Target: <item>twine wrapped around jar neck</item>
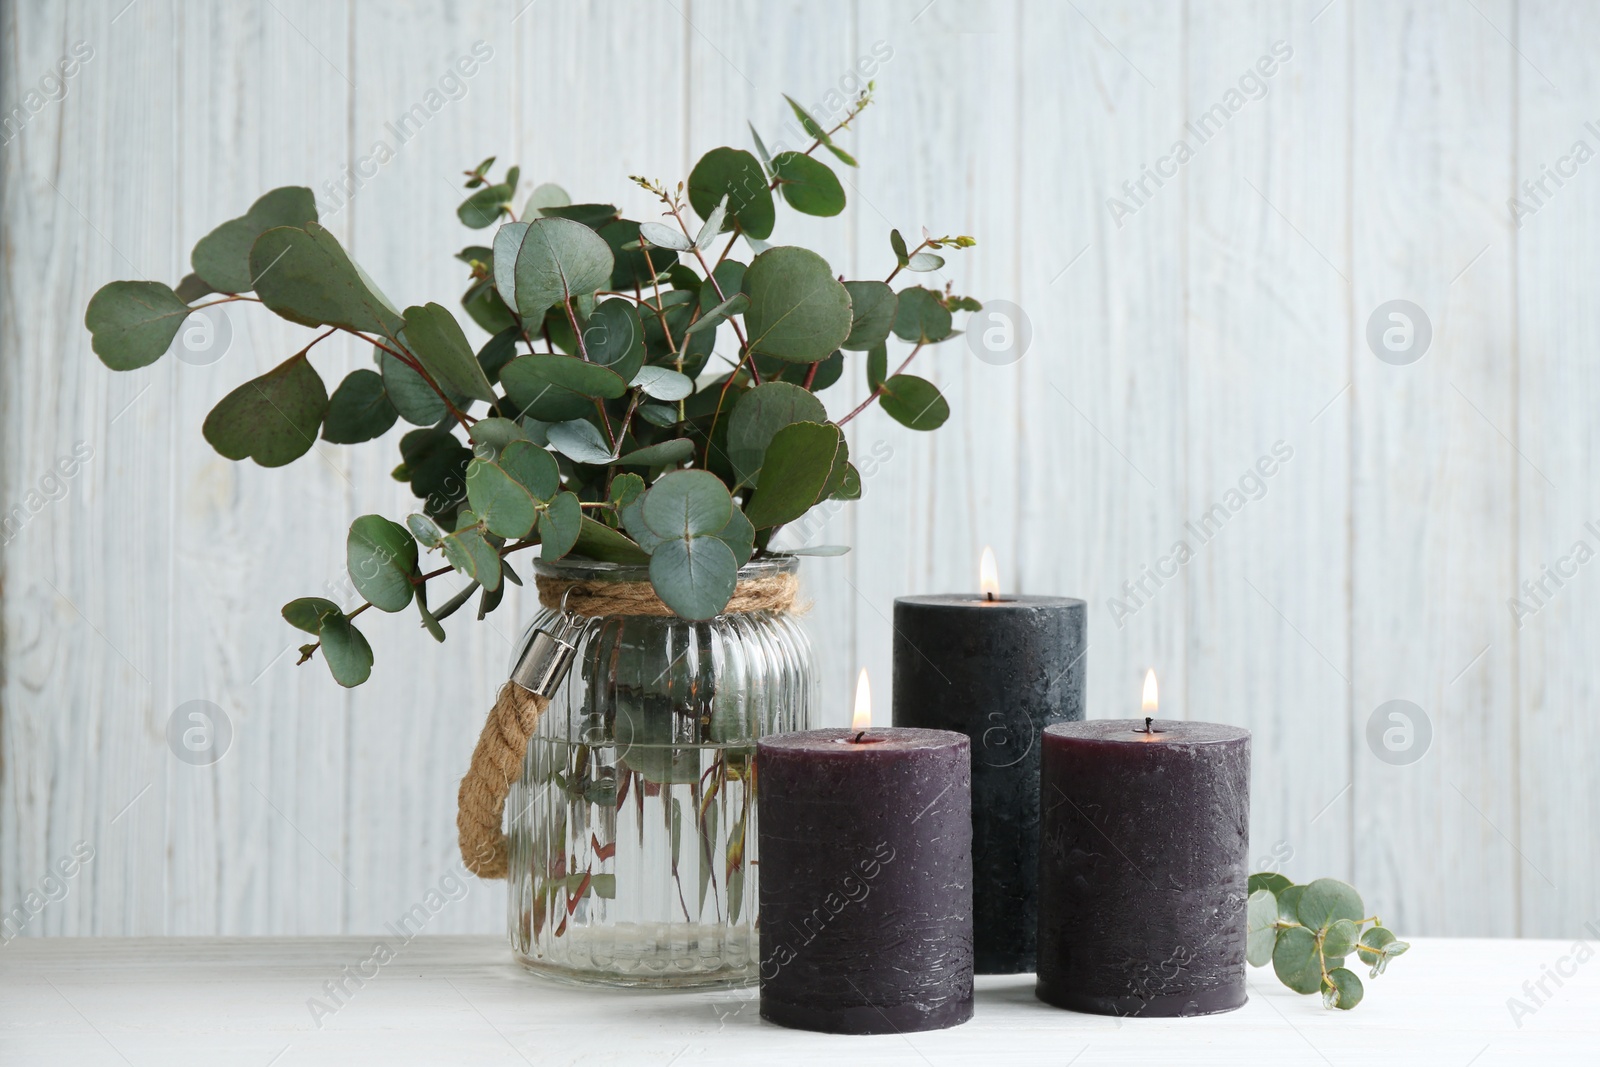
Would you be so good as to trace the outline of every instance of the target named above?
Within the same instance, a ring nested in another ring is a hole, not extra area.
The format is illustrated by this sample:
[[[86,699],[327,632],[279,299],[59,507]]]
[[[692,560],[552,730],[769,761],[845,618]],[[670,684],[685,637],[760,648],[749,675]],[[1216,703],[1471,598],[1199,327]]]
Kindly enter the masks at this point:
[[[511,783],[520,776],[527,746],[554,693],[536,693],[511,680],[504,682],[485,724],[458,793],[458,839],[465,867],[483,879],[508,878],[509,842],[502,829],[505,802]],[[540,602],[545,608],[586,616],[674,616],[647,581],[610,581],[602,579],[564,579],[540,574],[536,579]],[[740,580],[723,614],[794,611],[799,579],[792,573],[779,573]]]
[[[676,614],[662,601],[648,581],[615,581],[600,579],[566,579],[540,574],[536,578],[540,604],[550,610],[566,610],[582,616],[640,616],[671,617]],[[723,614],[740,614],[758,612],[784,613],[793,610],[798,593],[798,577],[792,573],[779,573],[740,580]]]

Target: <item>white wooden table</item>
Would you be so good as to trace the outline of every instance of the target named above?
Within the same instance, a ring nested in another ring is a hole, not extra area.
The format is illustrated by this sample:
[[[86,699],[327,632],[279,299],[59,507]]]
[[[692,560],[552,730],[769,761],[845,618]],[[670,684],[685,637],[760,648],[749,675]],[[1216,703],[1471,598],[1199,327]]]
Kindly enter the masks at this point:
[[[372,954],[372,937],[302,939],[23,939],[0,947],[0,1064],[266,1065],[337,1064],[733,1064],[748,1067],[785,1063],[961,1064],[989,1063],[1073,1065],[1167,1063],[1238,1064],[1266,1056],[1310,1065],[1600,1063],[1600,963],[1583,961],[1517,1026],[1506,1003],[1546,972],[1574,950],[1569,942],[1417,939],[1411,952],[1368,986],[1367,1000],[1351,1013],[1323,1011],[1318,998],[1294,995],[1263,971],[1251,971],[1251,1002],[1233,1014],[1186,1020],[1122,1020],[1058,1011],[1034,1000],[1031,976],[979,978],[975,1020],[953,1030],[897,1036],[841,1037],[786,1030],[760,1021],[754,990],[672,994],[577,989],[540,981],[515,967],[505,943],[494,937],[418,937],[330,1014],[314,1021],[308,1002],[314,996],[331,1005],[323,985]]]

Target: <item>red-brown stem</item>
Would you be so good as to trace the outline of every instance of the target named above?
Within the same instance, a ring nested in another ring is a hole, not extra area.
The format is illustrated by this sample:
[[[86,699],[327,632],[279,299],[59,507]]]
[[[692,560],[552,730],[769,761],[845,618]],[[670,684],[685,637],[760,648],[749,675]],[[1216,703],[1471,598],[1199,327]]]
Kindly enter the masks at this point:
[[[838,421],[837,425],[842,426],[859,414],[883,393],[883,384],[881,384],[858,406]],[[919,343],[890,377],[904,372],[907,367],[923,347],[923,343]]]

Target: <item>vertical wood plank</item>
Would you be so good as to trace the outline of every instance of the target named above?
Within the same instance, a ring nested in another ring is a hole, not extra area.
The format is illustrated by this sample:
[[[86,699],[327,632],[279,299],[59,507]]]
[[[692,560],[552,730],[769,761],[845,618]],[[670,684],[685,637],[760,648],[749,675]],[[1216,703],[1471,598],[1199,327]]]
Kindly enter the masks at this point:
[[[895,267],[888,231],[897,228],[913,247],[926,229],[935,236],[969,234],[979,242],[972,250],[944,250],[945,267],[926,274],[900,272],[895,287],[917,286],[1028,306],[1020,294],[1018,173],[1019,7],[1016,3],[860,4],[855,49],[859,56],[882,56],[877,101],[863,114],[858,135],[862,168],[855,178],[857,277],[885,278]],[[1039,343],[1023,361],[1002,365],[980,361],[962,336],[921,352],[906,371],[936,383],[953,411],[949,423],[932,433],[909,430],[874,405],[850,425],[852,455],[864,457],[862,499],[856,507],[851,594],[856,602],[856,661],[879,680],[878,708],[887,708],[885,683],[892,676],[892,602],[897,595],[977,590],[978,560],[984,545],[995,546],[1007,590],[1062,592],[1023,567],[1017,535],[1016,503],[1023,485],[1019,468],[1018,394],[1030,359],[1038,359]],[[846,369],[852,404],[867,396],[864,362],[856,358]],[[888,365],[892,372],[910,353],[910,345],[891,338]],[[843,725],[849,704],[839,692],[833,722]],[[978,323],[963,313],[956,315],[957,329]]]
[[[862,57],[878,66],[869,49],[857,47],[852,0],[830,0],[826,3],[758,3],[747,0],[699,0],[682,8],[689,48],[687,150],[682,179],[704,153],[723,144],[754,152],[749,130],[754,124],[770,152],[805,149],[810,144],[783,98],[786,93],[814,110],[829,129],[842,119],[856,85],[866,81],[854,67]],[[805,620],[821,676],[820,703],[813,713],[813,725],[836,724],[847,714],[846,694],[855,677],[854,637],[860,608],[851,587],[864,548],[855,536],[857,505],[829,502],[779,535],[776,545],[848,544],[854,547],[848,557],[805,559],[801,572],[803,596],[813,604]],[[837,272],[849,278],[858,276],[853,238],[871,212],[859,199],[858,174],[821,152],[818,156],[835,170],[847,190],[847,210],[838,218],[815,218],[798,213],[780,200],[771,245],[798,244],[821,253]],[[853,404],[852,379],[862,377],[860,355],[847,352],[845,377],[819,394],[833,418],[842,417]],[[838,141],[872,160],[875,148],[853,130],[840,133]],[[726,328],[719,335],[718,357],[737,359],[736,340]],[[741,240],[729,257],[748,264],[753,257],[750,248]],[[856,438],[849,439],[853,459],[859,463]]]
[[[173,480],[165,428],[175,417],[173,368],[169,363],[124,375],[112,374],[92,356],[81,319],[88,296],[114,278],[167,278],[180,262],[173,225],[181,136],[169,117],[180,105],[169,50],[144,46],[175,35],[173,11],[154,4],[113,22],[109,5],[12,4],[6,11],[6,99],[22,105],[79,40],[93,50],[58,98],[39,107],[0,152],[4,176],[3,289],[0,329],[7,351],[2,361],[6,515],[20,517],[4,547],[3,787],[0,791],[0,898],[13,908],[82,840],[95,850],[64,901],[47,906],[26,928],[27,933],[119,934],[163,929],[165,725],[171,693],[167,654],[170,619],[166,542],[173,532]],[[94,453],[73,476],[63,478],[56,464],[80,442]]]
[[[1600,786],[1594,774],[1600,747],[1582,723],[1600,691],[1594,665],[1594,636],[1600,623],[1600,585],[1592,572],[1592,558],[1600,549],[1600,510],[1594,499],[1600,443],[1593,414],[1600,392],[1600,377],[1592,355],[1600,335],[1587,294],[1597,258],[1592,237],[1600,226],[1600,187],[1591,171],[1600,140],[1590,92],[1600,13],[1585,3],[1520,4],[1517,46],[1530,61],[1519,64],[1516,187],[1516,264],[1517,411],[1513,438],[1528,462],[1518,461],[1516,567],[1501,610],[1517,641],[1521,807],[1517,839],[1527,862],[1515,862],[1522,889],[1520,933],[1530,937],[1581,937],[1584,923],[1596,919],[1600,879],[1593,842],[1600,831]]]
[[[1267,0],[1247,5],[1201,2],[1189,11],[1187,128],[1179,135],[1195,156],[1182,166],[1191,196],[1188,235],[1187,507],[1170,540],[1193,554],[1181,565],[1189,595],[1187,703],[1193,717],[1235,722],[1253,731],[1251,870],[1280,870],[1301,881],[1327,875],[1350,876],[1349,575],[1348,363],[1350,353],[1348,231],[1349,98],[1347,21],[1331,13],[1312,24],[1294,5]]]
[[[1022,362],[1017,539],[1022,589],[1081,596],[1090,603],[1086,701],[1090,718],[1135,714],[1143,670],[1155,666],[1165,687],[1164,714],[1185,717],[1187,591],[1175,580],[1133,597],[1126,592],[1168,550],[1185,517],[1184,189],[1174,182],[1158,189],[1120,226],[1108,205],[1184,124],[1183,25],[1166,3],[1025,4],[1021,28],[1022,126],[1020,158],[1021,304],[1033,317],[1033,350]]]
[[[231,743],[218,762],[189,765],[167,752],[166,934],[342,933],[351,875],[342,837],[348,699],[319,662],[294,667],[301,636],[279,617],[276,608],[299,595],[324,594],[323,583],[344,565],[338,523],[348,506],[350,478],[338,449],[322,441],[289,468],[269,469],[223,459],[200,438],[204,416],[226,393],[298,352],[320,332],[288,324],[255,304],[239,303],[215,310],[212,331],[193,318],[171,356],[175,416],[162,440],[174,479],[170,538],[139,537],[165,566],[173,615],[165,654],[172,681],[165,714],[197,700],[231,725]],[[175,64],[182,91],[174,193],[180,252],[172,278],[186,273],[189,249],[218,223],[243,214],[264,191],[284,185],[316,185],[340,171],[346,157],[350,78],[344,4],[286,2],[232,10],[188,3],[179,7],[179,36],[160,47]],[[337,343],[324,342],[310,356],[331,393],[343,361]],[[349,232],[337,215],[324,221],[344,241]]]
[[[1514,642],[1503,594],[1514,585],[1512,555],[1517,487],[1534,475],[1510,442],[1515,431],[1512,277],[1505,198],[1511,183],[1513,96],[1521,71],[1506,34],[1513,27],[1511,4],[1483,3],[1467,16],[1426,3],[1354,6],[1353,331],[1352,739],[1355,752],[1355,872],[1357,883],[1387,921],[1416,934],[1515,934],[1520,864],[1516,834]],[[1432,341],[1420,360],[1400,366],[1379,360],[1367,344],[1368,319],[1383,303],[1411,300],[1431,319]],[[1416,705],[1397,720],[1391,707],[1371,744],[1368,725],[1381,705],[1398,698]]]

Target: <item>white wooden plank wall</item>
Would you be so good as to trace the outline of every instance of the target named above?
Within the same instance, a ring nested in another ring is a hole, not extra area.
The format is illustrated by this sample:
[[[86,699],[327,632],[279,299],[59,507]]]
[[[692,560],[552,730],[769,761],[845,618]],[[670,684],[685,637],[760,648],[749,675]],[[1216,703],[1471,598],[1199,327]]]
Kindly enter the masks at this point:
[[[318,666],[299,670],[276,606],[298,594],[340,595],[343,525],[358,513],[408,509],[390,454],[323,444],[290,471],[229,464],[207,449],[198,428],[218,398],[302,345],[308,335],[256,310],[229,308],[232,343],[222,355],[113,375],[93,358],[80,320],[91,292],[115,278],[179,279],[195,240],[277,184],[316,187],[327,223],[397,301],[453,300],[461,287],[458,171],[493,153],[582,197],[650,211],[628,173],[678,180],[707,148],[747,142],[747,119],[775,141],[796,141],[780,92],[823,107],[873,69],[879,100],[844,139],[864,165],[844,175],[852,206],[838,221],[782,215],[776,239],[814,245],[849,277],[888,273],[887,229],[977,234],[934,281],[1025,309],[1033,345],[1017,363],[984,363],[958,338],[924,360],[956,413],[941,433],[919,436],[874,412],[850,425],[852,453],[876,458],[864,495],[810,538],[855,544],[851,556],[807,565],[828,722],[842,721],[854,668],[870,667],[886,706],[893,596],[973,587],[978,551],[995,546],[1008,587],[1091,601],[1090,704],[1097,717],[1131,713],[1144,667],[1157,666],[1171,714],[1247,724],[1255,733],[1253,859],[1298,877],[1349,877],[1392,926],[1416,934],[1573,936],[1600,913],[1600,743],[1586,717],[1600,695],[1593,651],[1600,577],[1574,550],[1600,551],[1593,276],[1600,195],[1599,13],[1581,2],[1009,0],[565,2],[100,2],[3,4],[0,308],[0,504],[25,516],[0,552],[0,908],[10,910],[81,840],[95,856],[26,928],[28,934],[307,934],[377,930],[454,870],[454,789],[529,602],[520,598],[437,649],[403,616],[373,619],[374,680],[346,693]],[[205,768],[174,759],[165,732],[176,707],[198,699],[220,707],[234,733],[226,757]],[[1373,309],[1398,298],[1425,310],[1433,339],[1415,364],[1381,362],[1367,344]],[[435,932],[498,930],[503,892],[482,883],[432,921]],[[1416,705],[1409,753],[1369,741],[1373,713],[1391,699]],[[388,125],[440,88],[447,102],[402,141]],[[330,384],[370,355],[332,341],[319,351]],[[865,395],[859,364],[826,398],[837,415]],[[48,74],[81,43],[94,51],[60,87]],[[76,448],[92,456],[59,482],[50,471]],[[476,72],[451,82],[453,64],[478,46]],[[381,141],[394,158],[363,167]]]

